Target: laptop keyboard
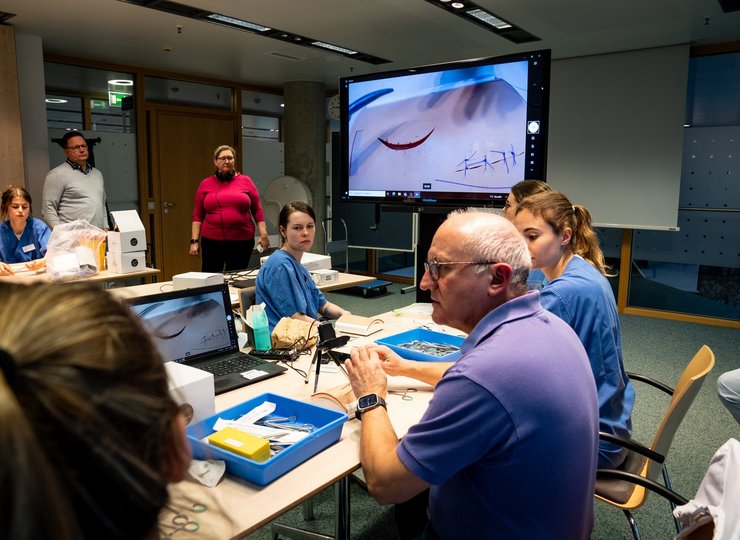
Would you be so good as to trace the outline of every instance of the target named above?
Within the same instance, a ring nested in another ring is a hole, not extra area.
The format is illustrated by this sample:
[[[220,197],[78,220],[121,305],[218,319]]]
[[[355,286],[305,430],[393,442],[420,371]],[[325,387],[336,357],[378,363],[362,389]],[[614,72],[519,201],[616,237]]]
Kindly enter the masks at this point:
[[[265,362],[260,359],[240,354],[223,359],[216,362],[199,365],[198,368],[211,373],[216,377],[228,375],[234,373],[241,373],[256,367],[262,366]]]

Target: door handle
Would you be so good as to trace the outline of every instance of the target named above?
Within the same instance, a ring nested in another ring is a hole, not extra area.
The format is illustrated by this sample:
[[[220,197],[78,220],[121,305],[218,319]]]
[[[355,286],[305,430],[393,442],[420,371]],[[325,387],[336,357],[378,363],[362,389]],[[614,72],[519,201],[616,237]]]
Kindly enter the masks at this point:
[[[169,209],[177,205],[173,202],[163,201],[163,206],[164,212],[166,215],[169,211]]]

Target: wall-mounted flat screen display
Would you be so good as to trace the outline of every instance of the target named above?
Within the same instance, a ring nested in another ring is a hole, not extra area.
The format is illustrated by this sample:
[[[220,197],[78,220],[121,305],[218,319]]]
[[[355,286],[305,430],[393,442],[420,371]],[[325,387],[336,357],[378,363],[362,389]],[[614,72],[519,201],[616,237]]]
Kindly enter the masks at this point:
[[[503,206],[512,185],[524,179],[545,179],[550,70],[550,50],[531,52],[344,78],[340,81],[342,165],[340,200],[407,205],[413,207],[476,205]]]

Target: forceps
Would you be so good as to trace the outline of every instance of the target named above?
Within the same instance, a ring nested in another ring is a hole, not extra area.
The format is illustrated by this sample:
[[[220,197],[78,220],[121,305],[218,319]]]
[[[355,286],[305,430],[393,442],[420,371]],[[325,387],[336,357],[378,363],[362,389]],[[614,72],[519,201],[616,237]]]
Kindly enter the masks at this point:
[[[403,390],[388,390],[388,394],[400,395],[403,401],[409,401],[413,400],[413,396],[409,395],[410,394],[417,392],[417,388],[407,388]]]

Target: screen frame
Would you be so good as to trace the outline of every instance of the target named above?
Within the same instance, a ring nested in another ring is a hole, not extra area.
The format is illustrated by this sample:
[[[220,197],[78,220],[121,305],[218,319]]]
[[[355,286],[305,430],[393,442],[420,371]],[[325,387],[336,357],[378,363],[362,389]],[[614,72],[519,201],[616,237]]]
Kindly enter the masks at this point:
[[[350,187],[350,116],[349,87],[354,84],[419,74],[441,74],[448,71],[523,61],[527,61],[527,104],[525,130],[531,120],[539,121],[539,132],[535,135],[527,134],[526,163],[523,177],[514,179],[511,184],[526,179],[537,179],[546,181],[547,145],[548,139],[551,55],[549,48],[492,57],[453,62],[340,78],[340,157],[339,194],[341,203],[374,203],[394,207],[402,212],[405,206],[414,212],[424,208],[452,208],[462,206],[480,206],[503,207],[510,190],[470,192],[425,192],[402,194],[391,196],[388,190],[384,196],[352,193]]]

